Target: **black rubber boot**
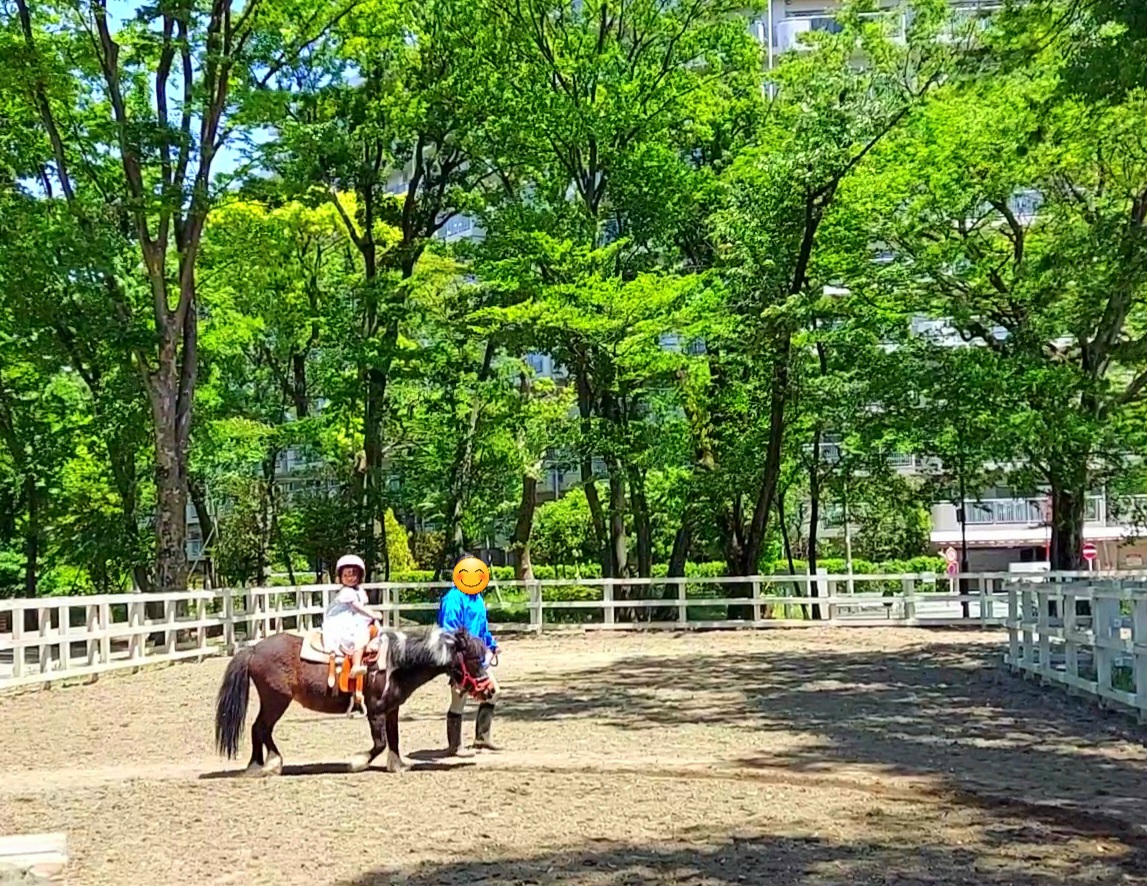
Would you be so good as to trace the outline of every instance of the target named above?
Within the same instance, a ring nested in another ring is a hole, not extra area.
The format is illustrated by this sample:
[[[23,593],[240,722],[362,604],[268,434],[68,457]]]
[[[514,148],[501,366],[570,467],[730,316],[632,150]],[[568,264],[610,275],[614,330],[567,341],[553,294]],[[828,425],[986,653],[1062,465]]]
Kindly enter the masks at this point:
[[[494,751],[498,749],[490,742],[490,734],[494,715],[495,705],[488,703],[482,703],[478,708],[476,720],[474,749]]]
[[[446,721],[447,743],[447,756],[453,756],[457,753],[461,746],[462,715],[454,713],[448,712]]]
[[[471,756],[472,752],[461,748],[461,738],[463,714],[447,712],[447,757],[462,757]]]

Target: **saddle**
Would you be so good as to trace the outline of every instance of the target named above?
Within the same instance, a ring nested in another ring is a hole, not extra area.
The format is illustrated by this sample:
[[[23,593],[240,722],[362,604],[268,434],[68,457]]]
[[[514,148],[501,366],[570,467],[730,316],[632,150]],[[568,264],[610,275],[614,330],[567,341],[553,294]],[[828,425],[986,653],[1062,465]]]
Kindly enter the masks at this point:
[[[340,693],[354,693],[355,699],[361,702],[365,675],[351,677],[352,657],[346,654],[337,646],[329,647],[321,627],[304,632],[300,656],[301,660],[312,663],[327,664],[328,668],[327,686],[332,689],[337,685]],[[377,661],[384,644],[380,637],[380,631],[377,623],[372,623],[369,629],[369,641],[363,653],[363,664],[368,666]]]

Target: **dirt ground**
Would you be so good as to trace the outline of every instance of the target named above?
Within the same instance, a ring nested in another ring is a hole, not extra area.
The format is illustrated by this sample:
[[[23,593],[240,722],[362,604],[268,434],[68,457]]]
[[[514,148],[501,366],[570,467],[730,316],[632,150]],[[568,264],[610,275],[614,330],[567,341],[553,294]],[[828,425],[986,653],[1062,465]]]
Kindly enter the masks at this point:
[[[342,772],[342,762],[369,745],[366,722],[320,717],[293,708],[275,732],[287,765],[284,776],[259,780],[232,778],[247,763],[247,738],[238,761],[221,761],[212,749],[212,710],[224,659],[104,678],[95,684],[0,698],[0,833],[65,830],[73,858],[69,882],[83,886],[250,884],[320,886],[507,884],[511,886],[877,886],[1058,886],[1147,883],[1147,732],[1056,692],[1027,684],[999,669],[1003,635],[904,629],[812,629],[746,633],[566,636],[507,640],[498,675],[503,691],[493,733],[502,751],[449,765],[433,758],[444,742],[445,680],[430,683],[403,710],[402,752],[414,768],[402,774]]]

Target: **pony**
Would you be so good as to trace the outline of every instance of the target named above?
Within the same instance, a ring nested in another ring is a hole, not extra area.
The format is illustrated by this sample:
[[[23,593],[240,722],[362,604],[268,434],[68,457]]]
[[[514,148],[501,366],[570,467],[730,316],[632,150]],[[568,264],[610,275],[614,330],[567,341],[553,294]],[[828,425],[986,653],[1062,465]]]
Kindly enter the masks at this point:
[[[254,776],[282,774],[283,759],[271,733],[292,702],[319,713],[337,714],[347,711],[350,694],[328,684],[328,666],[304,657],[304,643],[311,639],[292,633],[278,633],[237,651],[226,668],[216,700],[215,737],[217,751],[230,759],[236,757],[248,707],[250,683],[254,683],[259,697],[259,712],[251,728],[252,754],[244,774]],[[485,669],[486,643],[462,629],[452,633],[436,627],[421,636],[380,628],[377,639],[379,652],[364,678],[364,701],[373,744],[369,750],[351,757],[348,766],[353,773],[365,770],[384,750],[388,752],[386,767],[392,773],[409,768],[399,753],[398,708],[419,688],[439,675],[448,674],[450,682],[479,701],[491,698],[496,690]]]

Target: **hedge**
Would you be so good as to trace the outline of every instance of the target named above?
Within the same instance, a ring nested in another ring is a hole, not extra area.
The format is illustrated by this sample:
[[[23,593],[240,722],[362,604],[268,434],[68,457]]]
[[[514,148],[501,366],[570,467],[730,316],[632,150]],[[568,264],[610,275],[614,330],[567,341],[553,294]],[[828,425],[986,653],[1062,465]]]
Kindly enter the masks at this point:
[[[747,606],[752,593],[751,582],[699,583],[687,586],[690,621],[715,621],[729,619],[729,605],[704,605],[703,600],[730,597],[745,597]],[[506,624],[529,622],[528,598],[524,587],[492,587],[486,595],[490,622]],[[945,562],[942,557],[918,557],[877,563],[859,559],[853,559],[853,574],[898,576],[904,574],[943,573]],[[391,582],[407,585],[396,592],[399,604],[437,603],[445,589],[428,585],[436,579],[432,570],[411,570],[392,573]],[[601,587],[580,584],[579,580],[600,577],[600,567],[583,563],[578,577],[562,577],[563,584],[544,587],[545,600],[556,602],[575,601],[590,602],[601,600]],[[805,596],[807,584],[783,580],[790,575],[787,559],[768,564],[760,573],[776,577],[775,581],[765,582],[760,589],[763,596]],[[676,588],[660,583],[632,587],[633,598],[666,599],[666,609],[660,612],[646,608],[637,610],[638,617],[676,618]],[[547,623],[600,623],[604,617],[601,608],[548,610],[545,617]],[[725,576],[726,570],[724,562],[686,563],[686,577],[701,578]],[[898,577],[883,581],[866,581],[857,585],[857,592],[890,595],[901,592],[901,581]],[[818,567],[833,575],[846,574],[846,561],[838,557],[818,560]],[[402,620],[420,624],[431,624],[435,619],[435,611],[403,612]],[[491,573],[496,582],[508,582],[514,579],[513,567],[494,566]],[[554,580],[556,571],[553,566],[537,566],[534,575],[538,580]],[[784,618],[804,617],[804,607],[793,604],[785,606]],[[939,581],[934,585],[918,586],[917,592],[946,591],[945,582]],[[666,578],[668,564],[656,564],[653,570],[653,578]],[[799,576],[807,573],[807,561],[794,559],[793,566]]]
[[[878,563],[861,559],[853,559],[853,573],[860,574],[944,573],[945,558],[922,556],[909,559],[887,561]],[[533,567],[536,580],[557,580],[597,579],[601,577],[600,564],[588,563],[577,566],[577,575],[568,574],[576,567],[562,567],[563,575],[558,576],[555,566],[541,565]],[[727,574],[726,564],[721,561],[686,563],[685,576],[693,578],[720,577]],[[433,570],[411,570],[392,573],[390,581],[396,583],[423,583],[435,581]],[[848,563],[842,558],[826,558],[818,560],[818,566],[831,574],[845,574]],[[764,565],[761,571],[763,575],[790,575],[788,560],[778,560]],[[495,566],[490,570],[495,581],[514,581],[514,568],[509,566]],[[652,578],[665,578],[668,573],[668,564],[660,563],[653,566]],[[806,574],[808,566],[806,560],[793,560],[793,566],[798,574]]]

